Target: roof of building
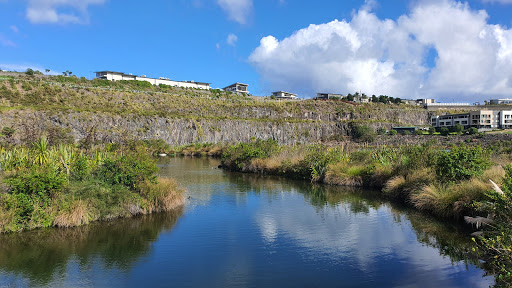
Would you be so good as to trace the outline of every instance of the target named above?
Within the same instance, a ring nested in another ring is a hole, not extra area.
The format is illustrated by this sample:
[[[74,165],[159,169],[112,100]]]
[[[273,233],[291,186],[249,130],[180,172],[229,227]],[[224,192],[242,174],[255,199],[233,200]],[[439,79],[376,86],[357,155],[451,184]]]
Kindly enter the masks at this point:
[[[206,82],[188,81],[184,81],[172,80],[167,78],[165,79],[161,79],[162,77],[157,79],[157,78],[146,77],[146,75],[140,76],[129,74],[123,73],[125,72],[107,71],[98,71],[93,73],[108,73],[119,74],[125,76],[135,77],[149,79],[162,80],[166,80],[175,82],[188,83],[193,83],[201,85],[210,85],[211,83]]]
[[[234,83],[230,85],[225,87],[226,88],[238,85],[249,86],[248,84],[240,83],[241,82],[238,82]]]
[[[283,93],[284,93],[297,96],[297,94],[292,93],[284,91],[275,91],[277,92],[272,92],[272,94]]]

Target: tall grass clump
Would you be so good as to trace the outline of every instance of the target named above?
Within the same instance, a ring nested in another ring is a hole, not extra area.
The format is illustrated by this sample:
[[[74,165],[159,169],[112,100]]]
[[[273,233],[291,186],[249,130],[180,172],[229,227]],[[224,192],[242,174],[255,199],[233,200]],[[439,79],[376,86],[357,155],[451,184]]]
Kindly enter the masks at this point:
[[[501,188],[493,183],[493,188],[486,193],[485,198],[479,201],[475,201],[474,205],[480,214],[481,213],[487,217],[465,217],[468,223],[476,224],[476,226],[483,226],[483,231],[477,234],[474,240],[478,246],[477,252],[479,253],[480,258],[486,261],[484,265],[492,272],[496,275],[496,286],[501,287],[512,287],[512,165],[508,165],[505,169],[506,175]]]
[[[241,143],[228,147],[224,152],[222,156],[222,165],[226,168],[235,171],[245,171],[251,160],[257,158],[262,159],[267,158],[279,151],[279,147],[276,140],[271,139],[265,140],[257,139],[247,143]]]

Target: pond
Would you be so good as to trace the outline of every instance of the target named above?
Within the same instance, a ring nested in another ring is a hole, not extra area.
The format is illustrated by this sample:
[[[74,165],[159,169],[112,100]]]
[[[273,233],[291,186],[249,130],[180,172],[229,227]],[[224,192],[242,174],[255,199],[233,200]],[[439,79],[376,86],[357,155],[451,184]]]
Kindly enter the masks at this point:
[[[376,197],[371,191],[317,185],[282,178],[226,172],[216,168],[220,162],[215,159],[165,158],[159,162],[161,176],[176,178],[187,190],[187,205],[178,211],[101,223],[70,229],[47,229],[0,236],[0,287],[264,287],[489,287],[495,280],[479,267],[478,259],[467,258],[472,244],[467,232],[446,221],[439,221]]]

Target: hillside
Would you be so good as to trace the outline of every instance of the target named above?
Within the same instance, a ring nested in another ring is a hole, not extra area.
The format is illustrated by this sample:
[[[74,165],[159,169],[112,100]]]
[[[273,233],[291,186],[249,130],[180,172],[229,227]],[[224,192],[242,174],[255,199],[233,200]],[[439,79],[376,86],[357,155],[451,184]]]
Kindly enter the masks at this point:
[[[233,142],[248,141],[251,137],[276,139],[281,144],[313,142],[336,139],[348,135],[352,124],[366,124],[375,127],[390,127],[396,125],[426,125],[429,113],[423,109],[405,105],[364,104],[358,105],[333,100],[325,101],[308,100],[302,101],[279,101],[261,97],[247,97],[217,90],[202,90],[167,87],[157,87],[144,82],[128,81],[111,82],[104,80],[57,76],[27,75],[20,73],[2,73],[0,75],[0,126],[14,128],[10,141],[16,142],[30,141],[45,133],[51,133],[77,141],[88,137],[100,141],[121,141],[125,139],[164,139],[168,144],[181,145],[196,142]]]

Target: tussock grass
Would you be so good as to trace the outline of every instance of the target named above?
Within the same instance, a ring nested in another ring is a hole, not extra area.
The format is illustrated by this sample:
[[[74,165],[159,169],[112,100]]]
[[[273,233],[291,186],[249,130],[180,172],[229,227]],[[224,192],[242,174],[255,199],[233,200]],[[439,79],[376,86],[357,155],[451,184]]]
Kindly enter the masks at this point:
[[[363,176],[366,167],[362,165],[358,166],[352,166],[345,162],[341,162],[329,165],[326,174],[324,181],[328,184],[332,185],[353,186],[363,186]]]
[[[383,189],[383,191],[385,194],[390,196],[395,195],[399,195],[405,185],[406,181],[404,176],[400,175],[392,177],[390,180],[389,179],[386,183]]]
[[[184,194],[184,189],[179,187],[179,185],[175,179],[159,178],[157,183],[147,180],[141,183],[138,188],[140,192],[139,192],[146,200],[146,206],[144,210],[144,214],[165,211],[169,211],[185,204]]]
[[[75,227],[87,224],[89,224],[90,220],[94,220],[91,216],[89,205],[84,201],[78,200],[73,203],[68,211],[64,211],[57,216],[53,222],[53,226],[58,227],[64,227],[66,228],[71,227]]]
[[[502,182],[506,175],[506,172],[502,165],[493,165],[483,173],[482,177],[478,178],[485,182],[489,182],[489,179],[493,181],[499,185]]]

